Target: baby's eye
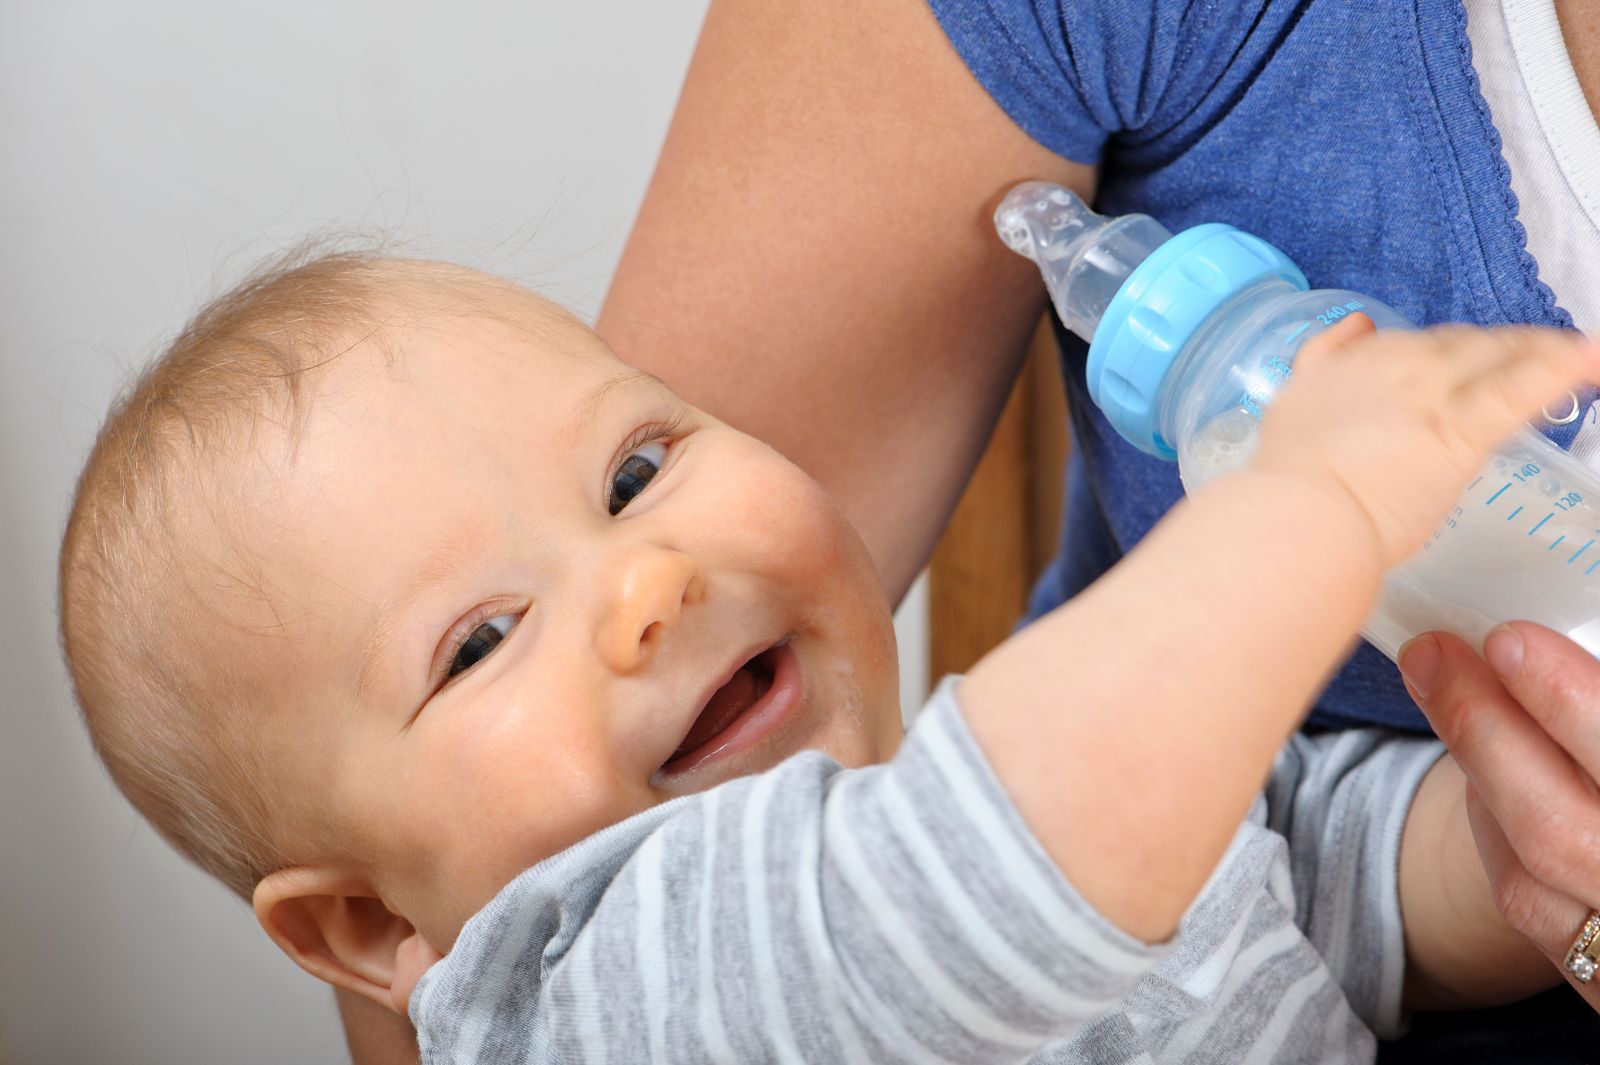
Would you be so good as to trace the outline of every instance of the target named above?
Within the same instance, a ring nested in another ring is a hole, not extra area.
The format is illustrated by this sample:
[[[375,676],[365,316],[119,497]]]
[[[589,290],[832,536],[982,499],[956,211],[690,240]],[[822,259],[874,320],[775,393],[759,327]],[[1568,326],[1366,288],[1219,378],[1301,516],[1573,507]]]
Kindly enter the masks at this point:
[[[655,441],[636,449],[627,455],[612,476],[608,491],[608,509],[610,514],[616,515],[634,498],[642,492],[658,472],[665,459],[667,449],[664,441]]]
[[[446,677],[447,680],[468,669],[487,656],[505,638],[520,619],[520,614],[502,614],[488,619],[477,625],[462,643],[451,660]]]

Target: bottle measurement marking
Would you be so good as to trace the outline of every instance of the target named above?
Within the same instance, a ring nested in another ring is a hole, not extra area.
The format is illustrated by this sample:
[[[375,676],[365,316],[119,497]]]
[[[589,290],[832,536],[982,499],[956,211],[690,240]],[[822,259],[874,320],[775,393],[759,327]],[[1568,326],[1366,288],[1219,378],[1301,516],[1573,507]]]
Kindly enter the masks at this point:
[[[1555,509],[1546,513],[1525,532],[1531,538],[1560,512],[1575,510],[1587,504],[1583,496],[1575,492],[1569,492],[1553,502]],[[1536,463],[1529,463],[1512,473],[1512,480],[1504,483],[1483,502],[1485,506],[1491,505],[1519,482],[1527,482],[1542,471]],[[1573,565],[1600,541],[1600,534],[1586,542],[1566,559],[1566,565]],[[1600,558],[1590,562],[1583,572],[1584,576],[1591,576],[1600,570]],[[1507,514],[1505,521],[1510,522],[1527,510],[1526,505],[1518,505]],[[1545,547],[1547,552],[1553,551],[1568,538],[1564,532]],[[1479,476],[1466,487],[1469,492],[1478,487],[1486,478]],[[1433,538],[1438,539],[1447,529],[1442,525]],[[1454,520],[1447,518],[1444,525],[1453,528],[1457,524]]]
[[[1364,309],[1367,305],[1359,299],[1353,299],[1341,304],[1336,304],[1328,308],[1326,312],[1318,314],[1317,317],[1323,325],[1330,325],[1346,316],[1351,312]]]

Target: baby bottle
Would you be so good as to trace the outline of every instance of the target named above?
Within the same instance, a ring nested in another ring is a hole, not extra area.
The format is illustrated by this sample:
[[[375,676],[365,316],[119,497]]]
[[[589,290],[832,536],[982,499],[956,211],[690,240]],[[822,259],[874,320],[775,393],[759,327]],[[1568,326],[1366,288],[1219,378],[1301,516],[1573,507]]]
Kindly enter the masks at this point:
[[[1149,454],[1176,461],[1187,492],[1242,462],[1255,444],[1263,409],[1288,378],[1300,345],[1354,311],[1368,314],[1380,328],[1415,328],[1403,316],[1374,298],[1343,290],[1310,290],[1303,274],[1282,252],[1259,238],[1222,223],[1202,224],[1174,236],[1150,216],[1100,217],[1062,186],[1037,182],[1013,188],[996,211],[995,226],[1008,247],[1038,264],[1063,324],[1090,343],[1086,375],[1091,396],[1120,434]],[[1493,625],[1512,619],[1530,619],[1565,634],[1600,657],[1600,479],[1530,427],[1505,442],[1483,466],[1418,554],[1386,573],[1380,602],[1362,630],[1365,637],[1393,660],[1404,641],[1426,630],[1450,630],[1477,648]]]

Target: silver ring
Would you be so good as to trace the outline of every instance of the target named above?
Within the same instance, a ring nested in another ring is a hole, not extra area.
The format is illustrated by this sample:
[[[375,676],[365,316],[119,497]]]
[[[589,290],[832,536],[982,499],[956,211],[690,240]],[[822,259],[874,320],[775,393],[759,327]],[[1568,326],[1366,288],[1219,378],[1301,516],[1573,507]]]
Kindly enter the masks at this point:
[[[1591,911],[1566,956],[1563,967],[1578,983],[1589,984],[1600,967],[1600,911]]]
[[[1567,394],[1571,401],[1571,410],[1559,419],[1550,414],[1547,404],[1542,411],[1547,421],[1553,425],[1558,426],[1569,424],[1578,419],[1580,412],[1580,402],[1576,394],[1569,390]]]

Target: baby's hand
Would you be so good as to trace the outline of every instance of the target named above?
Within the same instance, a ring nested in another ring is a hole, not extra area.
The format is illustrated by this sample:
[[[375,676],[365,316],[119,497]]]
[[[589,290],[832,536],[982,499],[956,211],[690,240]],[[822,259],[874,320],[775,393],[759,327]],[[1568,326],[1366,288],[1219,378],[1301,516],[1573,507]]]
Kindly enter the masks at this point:
[[[1586,380],[1600,379],[1600,347],[1571,332],[1525,327],[1491,329],[1447,325],[1422,331],[1375,331],[1371,319],[1356,314],[1306,345],[1295,361],[1293,377],[1268,408],[1251,464],[1255,469],[1317,478],[1347,492],[1371,522],[1386,567],[1415,553],[1493,448],[1566,390]]]

